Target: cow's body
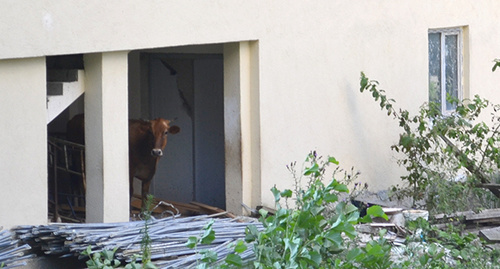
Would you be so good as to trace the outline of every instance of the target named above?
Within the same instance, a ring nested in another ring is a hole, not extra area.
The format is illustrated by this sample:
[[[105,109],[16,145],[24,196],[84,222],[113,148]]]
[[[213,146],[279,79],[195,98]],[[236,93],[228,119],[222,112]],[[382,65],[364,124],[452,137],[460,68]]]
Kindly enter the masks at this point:
[[[157,119],[148,121],[129,119],[129,172],[130,198],[133,194],[133,178],[135,177],[142,181],[142,191],[141,193],[143,204],[149,191],[150,184],[155,173],[158,162],[163,155],[163,151],[167,142],[167,133],[176,134],[181,130],[178,126],[170,126],[170,121],[158,117]],[[67,132],[68,140],[77,143],[84,144],[84,118],[83,114],[79,114],[69,121],[67,127]]]

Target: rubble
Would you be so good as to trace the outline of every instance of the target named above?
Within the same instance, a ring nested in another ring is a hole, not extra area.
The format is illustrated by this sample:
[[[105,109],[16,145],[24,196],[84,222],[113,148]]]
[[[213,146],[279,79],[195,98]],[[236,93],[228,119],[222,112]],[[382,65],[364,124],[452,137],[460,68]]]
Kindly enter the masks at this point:
[[[420,234],[422,230],[411,231],[405,228],[407,221],[416,219],[409,216],[410,213],[427,219],[428,215],[427,211],[407,210],[403,210],[403,208],[389,208],[383,208],[390,220],[388,221],[378,218],[373,223],[361,224],[356,226],[359,244],[362,246],[372,240],[378,240],[381,228],[387,230],[383,237],[394,246],[391,249],[391,260],[396,263],[401,263],[409,260],[414,256],[420,256],[431,251],[438,253],[444,253],[443,259],[449,267],[454,267],[457,262],[451,254],[451,251],[438,243],[430,243],[426,242],[425,237]],[[443,229],[451,224],[452,226],[462,225],[465,234],[470,233],[476,234],[490,243],[489,247],[494,248],[499,248],[500,238],[500,208],[494,209],[486,209],[479,212],[468,211],[455,213],[447,215],[443,214],[432,216],[430,221],[432,227]]]

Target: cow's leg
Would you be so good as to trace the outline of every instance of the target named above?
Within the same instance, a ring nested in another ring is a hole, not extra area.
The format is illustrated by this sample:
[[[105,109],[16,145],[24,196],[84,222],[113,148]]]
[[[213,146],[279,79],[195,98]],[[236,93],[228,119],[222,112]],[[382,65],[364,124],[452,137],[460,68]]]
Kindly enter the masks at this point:
[[[142,204],[142,209],[144,210],[146,209],[145,206],[147,198],[147,196],[149,193],[150,183],[151,185],[152,180],[150,179],[144,179],[146,180],[142,180],[142,188],[141,192]]]

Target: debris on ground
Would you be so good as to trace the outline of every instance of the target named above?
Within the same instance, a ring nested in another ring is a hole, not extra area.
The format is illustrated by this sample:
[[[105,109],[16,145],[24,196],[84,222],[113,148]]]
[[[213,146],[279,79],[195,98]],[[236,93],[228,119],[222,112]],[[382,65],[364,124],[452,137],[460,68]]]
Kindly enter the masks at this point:
[[[151,209],[154,218],[148,222],[148,233],[151,239],[151,257],[157,268],[188,268],[196,265],[201,258],[200,251],[209,249],[217,253],[218,261],[222,261],[232,251],[229,247],[232,243],[245,238],[245,230],[248,225],[252,224],[263,230],[263,225],[254,218],[236,216],[218,208],[196,202],[182,203],[155,199],[155,207]],[[0,231],[0,268],[3,261],[5,269],[25,265],[25,260],[34,256],[25,254],[35,252],[55,257],[82,257],[81,253],[90,246],[92,253],[116,249],[116,258],[122,261],[129,262],[135,259],[140,262],[141,247],[145,225],[139,212],[141,201],[134,198],[131,206],[136,209],[135,221],[119,223],[53,223],[48,225],[30,226],[18,226],[9,231]],[[409,259],[408,253],[425,253],[431,245],[421,238],[418,231],[411,231],[405,227],[408,221],[420,216],[427,220],[429,214],[425,211],[412,209],[381,203],[372,197],[368,200],[358,199],[359,203],[368,206],[376,204],[381,206],[389,219],[375,218],[373,223],[355,225],[358,235],[357,241],[362,246],[382,235],[387,241],[392,243],[391,260],[400,262]],[[500,209],[487,209],[480,212],[466,211],[447,215],[441,214],[431,217],[432,226],[444,230],[449,224],[465,226],[465,232],[472,232],[492,243],[500,243]],[[210,220],[214,220],[212,228],[215,232],[215,240],[210,244],[197,246],[194,250],[185,246],[190,236],[200,237],[203,233],[203,229]],[[438,244],[432,243],[434,248],[438,247],[443,250],[447,264],[453,267],[454,261],[448,250]],[[251,245],[240,255],[245,261],[255,257]],[[18,238],[13,240],[13,233]],[[383,229],[388,232],[379,233]]]
[[[189,203],[185,203],[181,202],[165,200],[157,198],[154,198],[152,203],[156,206],[152,209],[152,213],[157,215],[160,219],[166,216],[173,216],[179,214],[183,216],[210,215],[218,214],[223,217],[236,218],[235,215],[222,209],[212,206],[198,202],[193,201]],[[131,202],[132,209],[132,213],[139,216],[142,206],[142,201],[134,196]]]

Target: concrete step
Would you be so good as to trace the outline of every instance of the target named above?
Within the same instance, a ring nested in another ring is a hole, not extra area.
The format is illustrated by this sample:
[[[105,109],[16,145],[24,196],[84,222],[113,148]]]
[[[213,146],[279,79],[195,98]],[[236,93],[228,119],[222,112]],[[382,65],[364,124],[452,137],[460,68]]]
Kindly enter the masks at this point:
[[[50,96],[59,95],[63,95],[63,83],[72,82],[78,81],[78,69],[47,69],[47,95]]]
[[[49,87],[55,87],[51,90],[56,90],[61,91],[62,95],[51,95],[47,94],[47,124],[49,123],[61,113],[69,106],[79,97],[84,93],[84,70],[78,70],[78,74],[79,80],[72,82],[47,82],[47,91],[49,91]],[[53,85],[55,86],[48,86]]]
[[[73,82],[78,80],[78,69],[47,69],[47,82]]]
[[[47,94],[48,96],[63,95],[63,82],[47,82]]]

